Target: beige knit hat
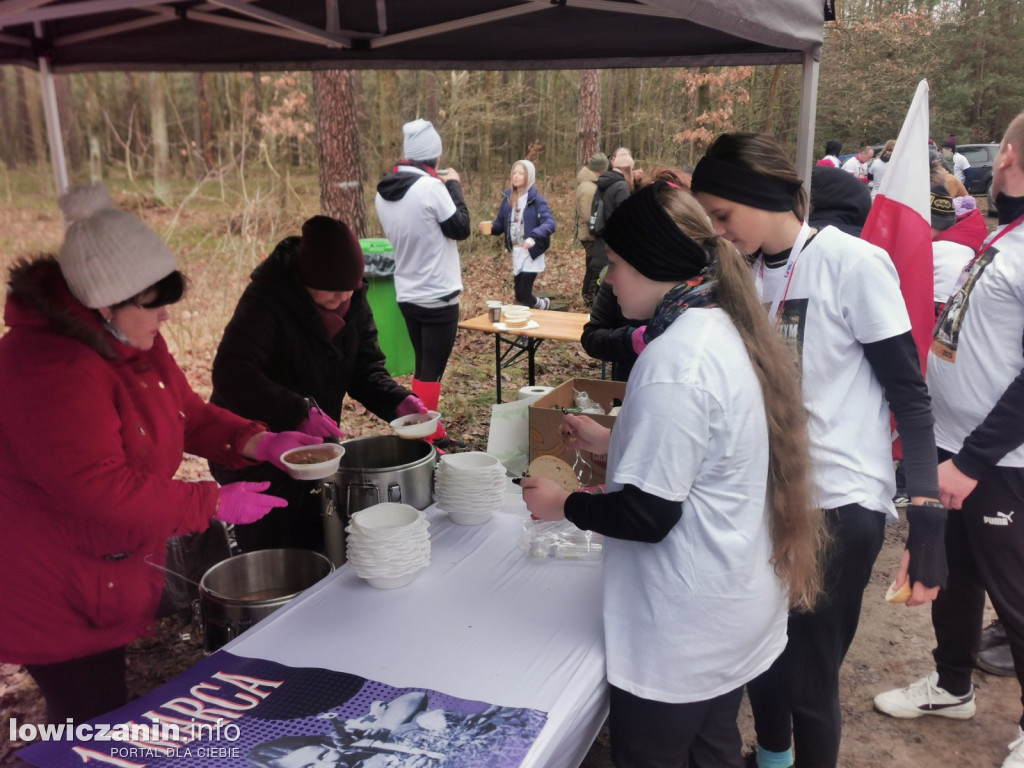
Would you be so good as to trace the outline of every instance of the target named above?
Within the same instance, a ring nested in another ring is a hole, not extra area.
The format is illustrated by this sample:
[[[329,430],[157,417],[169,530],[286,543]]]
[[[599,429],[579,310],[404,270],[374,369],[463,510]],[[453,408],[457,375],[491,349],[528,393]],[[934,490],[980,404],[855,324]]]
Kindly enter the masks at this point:
[[[158,235],[133,214],[116,208],[108,192],[102,184],[86,184],[71,189],[59,198],[60,208],[69,224],[58,257],[62,273],[73,295],[88,308],[112,306],[139,294],[177,269],[175,257]]]

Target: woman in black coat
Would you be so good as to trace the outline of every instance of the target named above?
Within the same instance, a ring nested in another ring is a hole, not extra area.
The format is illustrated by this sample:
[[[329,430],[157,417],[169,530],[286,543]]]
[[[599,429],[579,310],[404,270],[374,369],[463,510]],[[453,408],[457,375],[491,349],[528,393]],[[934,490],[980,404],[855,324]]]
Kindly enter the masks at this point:
[[[612,364],[611,379],[626,382],[639,354],[645,345],[643,337],[647,321],[627,319],[622,313],[617,299],[610,285],[602,281],[590,310],[590,318],[584,327],[581,340],[582,346],[589,356]]]
[[[286,237],[254,271],[224,333],[213,364],[213,393],[211,401],[247,418],[315,434],[326,438],[343,436],[337,426],[346,394],[363,404],[370,411],[387,422],[401,415],[427,411],[419,399],[393,379],[386,369],[363,278],[364,259],[357,239],[345,223],[325,216],[315,216],[303,224],[302,237]],[[236,527],[237,541],[244,551],[277,547],[301,547],[322,551],[324,546],[319,497],[309,482],[295,480],[269,464],[233,471],[211,464],[213,474],[221,483],[230,480],[270,480],[273,493],[288,499],[290,506],[255,523]]]

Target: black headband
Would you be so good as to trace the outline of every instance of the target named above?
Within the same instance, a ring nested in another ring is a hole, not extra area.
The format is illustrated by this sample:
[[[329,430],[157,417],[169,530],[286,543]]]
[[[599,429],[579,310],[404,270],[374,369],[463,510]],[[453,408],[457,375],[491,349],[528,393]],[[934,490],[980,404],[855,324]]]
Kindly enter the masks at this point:
[[[669,215],[658,198],[659,192],[669,187],[665,181],[658,181],[644,187],[621,203],[607,222],[603,237],[607,245],[625,261],[650,280],[668,282],[686,280],[699,274],[710,264],[711,256],[701,245],[683,233],[679,226]]]
[[[741,204],[768,211],[792,211],[795,195],[803,185],[801,181],[788,181],[753,171],[743,166],[705,155],[698,163],[692,175],[691,188],[693,193],[703,192]]]

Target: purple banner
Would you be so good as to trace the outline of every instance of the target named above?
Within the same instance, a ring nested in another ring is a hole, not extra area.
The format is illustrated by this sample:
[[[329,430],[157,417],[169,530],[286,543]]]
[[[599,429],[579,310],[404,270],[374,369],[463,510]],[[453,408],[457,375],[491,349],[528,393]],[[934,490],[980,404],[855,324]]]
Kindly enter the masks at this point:
[[[247,659],[221,650],[163,686],[121,708],[88,723],[53,723],[43,727],[10,720],[6,737],[40,741],[19,751],[19,757],[42,768],[77,768],[86,763],[134,768],[250,766],[257,768],[288,768],[312,765],[339,768],[508,768],[518,767],[547,720],[546,712],[459,699],[436,691],[394,687],[349,674],[316,668],[293,668],[262,659]]]

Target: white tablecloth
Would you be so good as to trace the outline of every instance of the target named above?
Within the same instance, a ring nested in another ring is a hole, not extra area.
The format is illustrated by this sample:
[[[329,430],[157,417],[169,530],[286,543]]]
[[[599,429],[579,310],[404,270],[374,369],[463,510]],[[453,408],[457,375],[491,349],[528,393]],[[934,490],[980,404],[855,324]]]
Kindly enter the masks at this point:
[[[526,513],[520,497],[510,493],[506,507],[481,526],[458,526],[435,506],[428,509],[432,547],[431,564],[410,584],[394,591],[371,588],[346,565],[225,647],[236,655],[269,659],[289,666],[326,668],[351,673],[398,687],[418,687],[505,706],[534,708],[549,713],[547,722],[523,764],[532,768],[570,768],[580,764],[608,713],[601,611],[601,563],[530,558],[516,546]]]

